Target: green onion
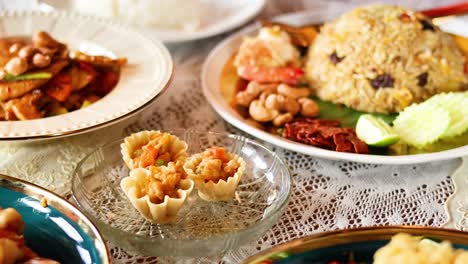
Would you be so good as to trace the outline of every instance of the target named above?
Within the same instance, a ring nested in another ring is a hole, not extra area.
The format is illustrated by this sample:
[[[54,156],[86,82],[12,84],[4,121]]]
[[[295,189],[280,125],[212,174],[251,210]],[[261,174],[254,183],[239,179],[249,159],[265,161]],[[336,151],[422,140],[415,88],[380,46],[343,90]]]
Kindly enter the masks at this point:
[[[278,135],[283,136],[285,128],[284,130],[284,127],[281,127],[276,130],[278,131],[276,131]]]
[[[84,100],[80,108],[82,109],[83,108],[87,107],[92,104],[92,102],[88,100]]]
[[[281,258],[286,258],[290,256],[291,256],[291,254],[287,252],[280,252],[276,254],[276,257]]]
[[[13,81],[31,80],[38,79],[48,79],[52,77],[52,75],[51,73],[43,72],[38,72],[34,73],[27,73],[16,76],[7,73],[2,80],[3,81],[8,81],[6,82]]]
[[[157,159],[155,162],[156,167],[157,166],[160,166],[167,165],[166,161],[161,159]]]
[[[59,107],[57,108],[52,111],[51,111],[50,115],[52,116],[64,114],[69,112],[68,111],[65,107]]]

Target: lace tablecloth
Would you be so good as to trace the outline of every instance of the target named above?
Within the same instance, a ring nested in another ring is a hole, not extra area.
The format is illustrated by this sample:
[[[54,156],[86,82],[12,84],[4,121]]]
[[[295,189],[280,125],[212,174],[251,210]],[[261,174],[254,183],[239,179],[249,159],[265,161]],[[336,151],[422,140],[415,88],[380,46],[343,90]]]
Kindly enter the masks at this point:
[[[267,147],[275,150],[291,166],[294,179],[293,193],[287,209],[276,225],[262,237],[223,256],[206,259],[155,258],[130,254],[108,242],[115,262],[130,263],[158,263],[189,262],[208,263],[222,260],[227,263],[238,263],[243,259],[259,251],[289,240],[321,231],[363,226],[382,225],[409,225],[444,226],[468,231],[468,195],[464,190],[468,189],[468,158],[414,165],[394,166],[374,165],[324,160],[281,149],[265,143]],[[222,120],[210,107],[202,94],[199,80],[201,64],[209,51],[227,34],[206,40],[170,46],[176,68],[174,81],[167,92],[163,95],[133,123],[128,126],[123,124],[85,135],[34,144],[20,145],[0,144],[0,172],[37,183],[63,195],[69,195],[71,174],[78,161],[97,145],[141,129],[157,129],[188,128],[205,131],[227,131],[233,133],[243,134]],[[268,16],[282,10],[304,7],[302,4],[286,5],[286,0],[269,3],[262,16]],[[306,7],[313,8],[313,4],[306,5]],[[354,5],[356,0],[347,3]],[[335,1],[331,4],[336,4],[341,1]]]

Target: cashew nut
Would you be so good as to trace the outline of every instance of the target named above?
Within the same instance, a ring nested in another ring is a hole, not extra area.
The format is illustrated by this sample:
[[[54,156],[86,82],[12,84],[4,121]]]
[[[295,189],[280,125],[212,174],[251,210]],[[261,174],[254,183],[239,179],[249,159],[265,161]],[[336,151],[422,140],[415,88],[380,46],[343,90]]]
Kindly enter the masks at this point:
[[[279,84],[277,88],[278,93],[281,94],[291,97],[295,99],[302,97],[306,97],[310,95],[311,91],[307,88],[296,88],[289,86],[285,84]]]
[[[273,120],[273,124],[278,127],[279,127],[285,124],[286,123],[291,122],[293,119],[293,115],[290,113],[286,113],[278,116],[274,119]]]
[[[52,37],[46,32],[42,31],[39,31],[33,35],[33,40],[34,46],[39,47],[55,48],[58,47],[62,46],[63,44],[59,42]]]
[[[236,94],[236,103],[239,105],[243,106],[248,107],[252,101],[259,97],[260,94],[265,91],[273,91],[276,89],[276,85],[263,85],[256,82],[250,82],[247,86],[246,90],[240,92]]]
[[[51,62],[51,57],[49,56],[38,53],[36,53],[33,57],[32,61],[33,65],[40,68],[47,67]]]
[[[251,117],[255,120],[259,122],[268,122],[272,120],[277,117],[280,113],[276,110],[272,109],[267,109],[264,105],[262,101],[258,100],[255,100],[251,102],[249,109],[249,113]]]
[[[301,106],[301,115],[307,117],[314,117],[318,116],[319,112],[319,107],[317,103],[311,99],[305,97],[303,98],[299,98],[298,101]]]
[[[266,98],[265,102],[265,106],[270,109],[274,109],[279,111],[282,112],[287,112],[293,115],[297,114],[300,110],[301,108],[299,103],[294,99],[290,97],[279,94],[271,94]]]
[[[12,44],[9,48],[9,53],[11,54],[15,54],[19,52],[19,51],[23,46],[23,44],[19,43],[16,43]]]
[[[265,102],[266,102],[266,100],[270,95],[275,94],[275,91],[266,91],[262,92],[258,98],[260,101]]]
[[[35,48],[30,45],[29,45],[20,49],[18,53],[18,56],[26,60],[28,60],[33,56],[35,52]]]
[[[36,49],[42,54],[44,55],[53,56],[56,52],[57,54],[58,49],[56,48],[37,47]]]
[[[28,67],[28,64],[26,60],[22,58],[18,57],[13,57],[15,58],[11,58],[7,63],[4,68],[9,73],[16,76],[21,74],[27,71]]]

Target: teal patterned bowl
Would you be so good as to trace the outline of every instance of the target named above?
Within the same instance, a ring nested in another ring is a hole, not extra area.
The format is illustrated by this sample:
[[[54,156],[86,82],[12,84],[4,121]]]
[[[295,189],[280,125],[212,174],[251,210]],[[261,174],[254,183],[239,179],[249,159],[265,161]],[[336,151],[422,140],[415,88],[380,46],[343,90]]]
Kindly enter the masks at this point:
[[[303,264],[358,263],[360,264],[373,263],[373,256],[376,251],[387,244],[392,236],[398,233],[406,233],[415,236],[421,236],[436,241],[450,241],[453,247],[468,250],[468,233],[450,229],[434,228],[414,226],[387,226],[385,227],[371,227],[342,230],[321,233],[298,239],[276,246],[251,257],[243,262],[246,264]],[[348,262],[351,258],[355,262]]]
[[[7,208],[11,207],[16,209],[21,215],[25,223],[24,237],[28,246],[42,257],[53,259],[63,263],[107,264],[110,262],[106,244],[95,226],[76,208],[71,204],[62,198],[42,188],[30,183],[11,177],[0,174],[0,208]],[[41,204],[41,199],[45,199],[48,205],[44,208]]]

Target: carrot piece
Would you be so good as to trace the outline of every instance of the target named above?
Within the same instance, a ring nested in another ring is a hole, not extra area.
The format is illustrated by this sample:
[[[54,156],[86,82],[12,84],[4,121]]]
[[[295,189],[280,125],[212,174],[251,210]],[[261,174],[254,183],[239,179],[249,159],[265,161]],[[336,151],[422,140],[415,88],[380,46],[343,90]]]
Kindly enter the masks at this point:
[[[70,76],[66,74],[58,74],[51,81],[50,80],[46,86],[45,91],[48,96],[60,102],[64,102],[70,95],[72,90],[71,81],[71,76]]]
[[[225,155],[225,149],[223,148],[211,148],[209,151],[210,155],[218,159],[220,159],[224,161],[226,160]]]
[[[155,148],[153,147],[155,146],[147,146],[143,148],[143,152],[141,156],[140,157],[139,163],[141,167],[147,167],[151,165],[153,165],[159,154],[159,150]]]

